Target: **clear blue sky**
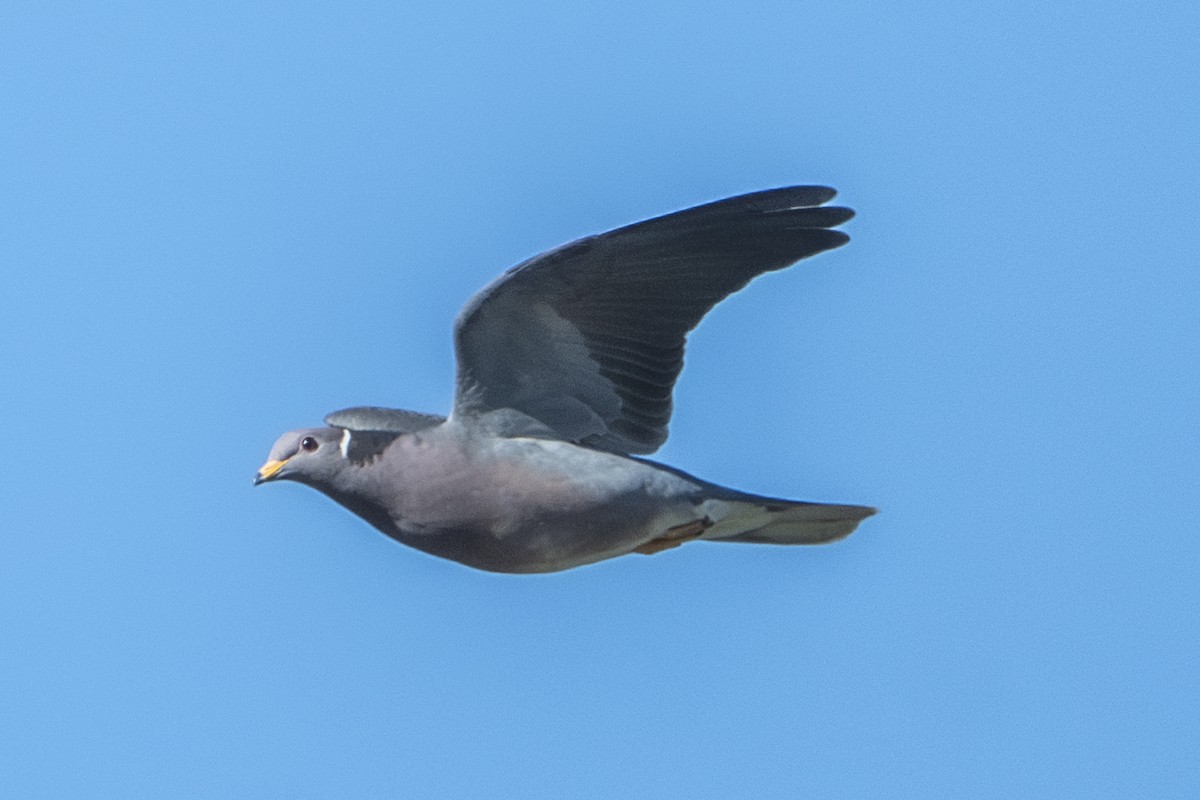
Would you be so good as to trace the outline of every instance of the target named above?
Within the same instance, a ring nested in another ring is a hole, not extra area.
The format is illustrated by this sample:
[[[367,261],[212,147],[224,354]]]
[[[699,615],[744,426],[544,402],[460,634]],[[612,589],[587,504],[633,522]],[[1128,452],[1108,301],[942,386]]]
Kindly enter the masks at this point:
[[[1195,797],[1200,788],[1200,278],[1200,62],[1196,3],[749,3],[709,9],[693,4],[16,3],[0,9],[0,404],[5,430],[0,479],[0,797],[25,798]],[[712,480],[766,494],[877,505],[882,511],[842,544],[817,549],[700,545],[539,578],[486,575],[399,546],[314,492],[291,484],[251,489],[251,478],[278,434],[358,403],[446,411],[452,392],[452,316],[471,293],[511,264],[561,241],[729,194],[805,181],[834,185],[857,212],[850,246],[760,280],[719,308],[693,335],[664,461]]]

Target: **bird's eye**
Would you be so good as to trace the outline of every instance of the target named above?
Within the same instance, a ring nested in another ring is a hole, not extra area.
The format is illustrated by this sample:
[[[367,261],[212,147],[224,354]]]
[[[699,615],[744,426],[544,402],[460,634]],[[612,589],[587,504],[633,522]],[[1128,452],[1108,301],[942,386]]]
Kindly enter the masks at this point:
[[[312,452],[318,449],[319,444],[315,438],[310,436],[306,436],[302,440],[300,444],[301,449],[307,452]]]

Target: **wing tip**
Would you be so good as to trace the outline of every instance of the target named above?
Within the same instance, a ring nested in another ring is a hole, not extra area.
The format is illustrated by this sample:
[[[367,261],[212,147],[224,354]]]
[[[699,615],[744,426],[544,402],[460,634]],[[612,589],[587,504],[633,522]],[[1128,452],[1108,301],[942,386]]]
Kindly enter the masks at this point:
[[[753,192],[742,196],[748,200],[757,200],[763,204],[762,211],[784,211],[796,208],[809,208],[823,205],[837,196],[837,189],[826,185],[815,184],[813,185],[794,185]]]

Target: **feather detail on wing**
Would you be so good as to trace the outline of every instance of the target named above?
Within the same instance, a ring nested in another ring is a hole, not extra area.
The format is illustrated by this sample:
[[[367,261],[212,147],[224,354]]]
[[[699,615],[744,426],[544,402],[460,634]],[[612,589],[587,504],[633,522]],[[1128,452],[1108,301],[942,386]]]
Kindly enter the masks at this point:
[[[682,367],[686,336],[712,307],[759,275],[844,244],[850,237],[834,228],[854,216],[849,208],[823,206],[836,192],[826,187],[808,186],[770,190],[722,200],[572,242],[517,265],[471,299],[458,317],[455,331],[458,371],[454,415],[476,415],[508,407],[538,420],[566,440],[614,452],[643,454],[655,451],[666,439],[674,385]]]

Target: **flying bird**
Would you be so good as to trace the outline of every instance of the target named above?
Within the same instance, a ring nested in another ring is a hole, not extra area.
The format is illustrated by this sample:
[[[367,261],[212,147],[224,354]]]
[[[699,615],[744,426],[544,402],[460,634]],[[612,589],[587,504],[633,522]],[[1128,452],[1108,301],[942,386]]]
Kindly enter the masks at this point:
[[[844,538],[875,508],[766,498],[717,485],[644,458],[666,441],[674,385],[682,367],[686,336],[712,307],[759,275],[847,243],[849,236],[835,228],[854,216],[849,208],[825,205],[836,191],[822,186],[796,186],[732,197],[570,242],[514,266],[470,299],[455,321],[456,392],[450,417],[376,407],[350,408],[328,414],[325,427],[291,431],[278,439],[253,483],[290,479],[321,491],[392,538],[430,554],[484,570],[509,573],[555,572],[631,553],[653,554],[693,540],[812,545]]]

